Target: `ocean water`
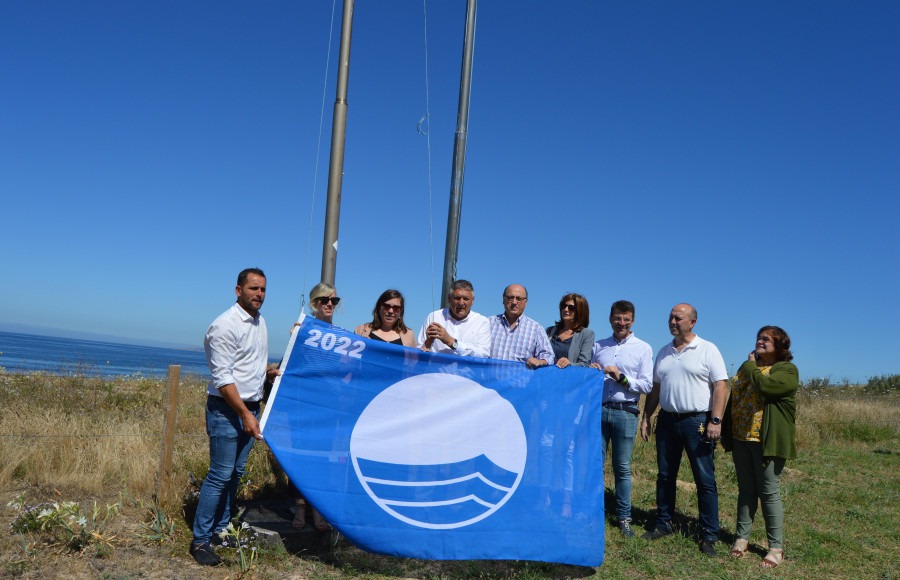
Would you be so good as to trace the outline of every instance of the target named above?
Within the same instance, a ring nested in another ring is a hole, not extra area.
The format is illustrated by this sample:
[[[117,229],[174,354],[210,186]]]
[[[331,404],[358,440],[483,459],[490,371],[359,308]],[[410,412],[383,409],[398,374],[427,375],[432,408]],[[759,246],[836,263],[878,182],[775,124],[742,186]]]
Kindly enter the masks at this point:
[[[0,367],[11,372],[44,372],[107,377],[138,374],[151,377],[164,377],[170,364],[180,364],[182,376],[190,374],[208,377],[209,371],[203,350],[154,347],[6,332],[0,332]]]

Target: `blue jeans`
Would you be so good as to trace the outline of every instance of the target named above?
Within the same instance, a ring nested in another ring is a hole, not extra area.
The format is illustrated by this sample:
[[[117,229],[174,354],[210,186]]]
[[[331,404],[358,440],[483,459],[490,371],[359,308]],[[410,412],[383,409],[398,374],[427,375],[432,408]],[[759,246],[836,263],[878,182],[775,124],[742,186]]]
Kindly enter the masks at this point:
[[[687,453],[697,490],[700,532],[700,540],[717,541],[719,528],[718,499],[715,477],[714,458],[715,441],[707,440],[705,432],[707,421],[707,414],[679,417],[661,410],[658,416],[656,433],[658,470],[657,487],[657,507],[656,527],[666,529],[670,527],[675,507],[677,478],[683,450]]]
[[[632,488],[630,464],[638,423],[638,417],[626,411],[607,407],[602,407],[602,429],[604,460],[611,443],[611,462],[615,480],[616,514],[618,521],[631,520],[631,494]]]
[[[209,437],[210,465],[208,474],[202,485],[193,526],[193,544],[198,545],[208,542],[211,537],[226,528],[231,518],[231,512],[240,479],[243,475],[253,440],[250,436],[244,433],[242,423],[237,413],[220,397],[209,395],[206,410],[206,424]],[[259,418],[259,403],[247,403],[248,408]]]

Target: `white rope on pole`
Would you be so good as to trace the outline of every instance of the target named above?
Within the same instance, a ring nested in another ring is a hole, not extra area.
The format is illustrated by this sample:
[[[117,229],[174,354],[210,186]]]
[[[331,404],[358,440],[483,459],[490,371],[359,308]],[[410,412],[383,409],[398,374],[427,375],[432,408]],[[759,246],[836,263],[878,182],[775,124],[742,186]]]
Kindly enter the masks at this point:
[[[425,116],[420,120],[417,130],[426,136],[427,162],[427,178],[428,200],[429,232],[431,267],[431,291],[432,311],[435,311],[435,287],[433,227],[433,210],[432,187],[431,162],[430,129],[430,113],[428,73],[428,54],[427,31],[427,0],[423,0],[423,21],[424,33],[425,63],[425,85],[426,109]],[[424,122],[425,128],[424,133],[421,129]]]
[[[302,291],[301,294],[299,310],[302,315],[305,306],[311,238],[317,183],[317,179],[321,146],[321,140],[324,118],[324,112],[326,100],[328,72],[330,67],[330,59],[332,48],[334,18],[336,5],[336,0],[333,0],[332,10],[325,70],[325,77],[323,83],[323,92],[318,133],[314,175],[311,199],[312,197],[309,218],[307,248]]]

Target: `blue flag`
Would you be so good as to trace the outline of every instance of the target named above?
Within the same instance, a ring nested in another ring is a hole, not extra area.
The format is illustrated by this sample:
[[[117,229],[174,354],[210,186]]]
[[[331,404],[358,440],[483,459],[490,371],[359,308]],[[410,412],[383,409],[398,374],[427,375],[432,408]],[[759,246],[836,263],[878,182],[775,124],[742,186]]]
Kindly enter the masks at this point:
[[[603,458],[600,419],[603,373],[580,367],[527,369],[524,363],[430,353],[364,338],[307,316],[295,331],[262,422],[264,438],[293,483],[332,525],[359,547],[377,553],[425,559],[516,559],[599,566],[604,555]]]

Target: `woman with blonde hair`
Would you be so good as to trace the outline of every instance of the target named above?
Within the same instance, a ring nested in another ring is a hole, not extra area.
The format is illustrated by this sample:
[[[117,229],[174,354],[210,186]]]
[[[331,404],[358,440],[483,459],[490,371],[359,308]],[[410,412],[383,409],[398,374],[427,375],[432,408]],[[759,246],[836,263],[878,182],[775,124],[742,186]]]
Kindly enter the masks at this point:
[[[335,287],[325,282],[319,282],[310,292],[310,298],[309,307],[315,318],[330,324],[332,323],[335,308],[339,303],[341,298],[337,297]]]
[[[316,319],[332,324],[335,307],[339,304],[340,299],[337,295],[335,287],[325,282],[319,282],[310,292],[309,308]],[[303,529],[306,525],[306,500],[301,496],[295,499],[295,512],[292,527],[296,529]],[[313,523],[318,531],[323,532],[328,530],[329,525],[322,515],[312,506]],[[295,323],[294,328],[299,324]]]

